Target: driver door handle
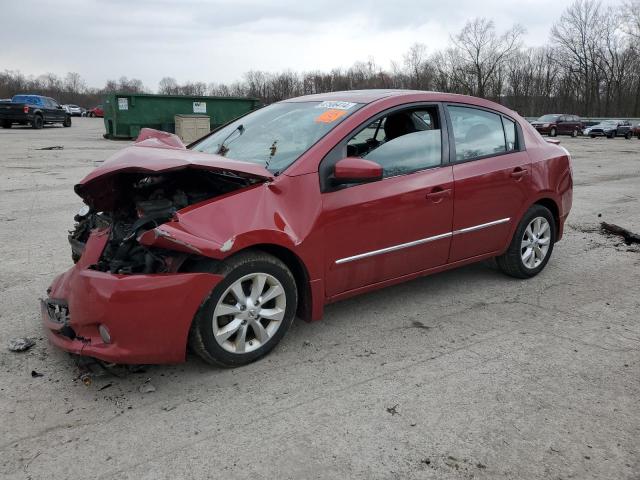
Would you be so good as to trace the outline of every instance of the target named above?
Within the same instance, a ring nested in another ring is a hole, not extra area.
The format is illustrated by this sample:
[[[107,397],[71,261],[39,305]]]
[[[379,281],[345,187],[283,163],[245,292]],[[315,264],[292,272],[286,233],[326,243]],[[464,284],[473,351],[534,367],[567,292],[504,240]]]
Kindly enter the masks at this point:
[[[451,189],[444,189],[441,187],[434,187],[431,192],[426,195],[426,199],[433,201],[433,203],[440,203],[444,198],[449,197],[451,193]]]

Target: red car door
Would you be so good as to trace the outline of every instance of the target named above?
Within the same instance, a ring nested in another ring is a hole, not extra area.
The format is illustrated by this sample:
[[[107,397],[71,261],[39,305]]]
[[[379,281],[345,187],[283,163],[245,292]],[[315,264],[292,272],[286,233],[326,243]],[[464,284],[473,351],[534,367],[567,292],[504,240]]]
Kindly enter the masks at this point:
[[[445,264],[449,252],[453,212],[453,178],[452,167],[443,163],[443,150],[448,153],[448,144],[442,149],[444,136],[440,128],[436,109],[429,113],[406,111],[383,118],[384,139],[381,144],[362,156],[381,164],[386,177],[379,181],[325,192],[322,199],[326,266],[326,295],[330,296]],[[428,129],[415,131],[412,121],[421,128],[425,127],[421,120],[430,115]],[[397,130],[403,128],[409,130],[396,137]],[[376,129],[369,128],[369,132],[381,130],[379,122]]]
[[[455,211],[453,221],[451,248],[449,259],[450,263],[501,250],[507,245],[512,225],[520,221],[519,215],[529,201],[531,184],[530,177],[531,167],[527,153],[521,150],[522,140],[514,121],[502,115],[485,110],[463,106],[449,105],[447,109],[452,127],[452,147]]]

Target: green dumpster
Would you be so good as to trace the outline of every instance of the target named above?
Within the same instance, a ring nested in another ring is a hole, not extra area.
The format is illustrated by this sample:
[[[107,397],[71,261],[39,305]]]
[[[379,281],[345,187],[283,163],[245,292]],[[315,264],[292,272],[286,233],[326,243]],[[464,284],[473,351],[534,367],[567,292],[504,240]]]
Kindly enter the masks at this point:
[[[169,132],[175,133],[175,114],[200,114],[209,116],[211,129],[215,128],[259,107],[259,100],[254,98],[234,97],[210,97],[144,94],[117,93],[108,95],[104,102],[104,120],[106,131],[105,138],[136,138],[143,127],[152,128]]]

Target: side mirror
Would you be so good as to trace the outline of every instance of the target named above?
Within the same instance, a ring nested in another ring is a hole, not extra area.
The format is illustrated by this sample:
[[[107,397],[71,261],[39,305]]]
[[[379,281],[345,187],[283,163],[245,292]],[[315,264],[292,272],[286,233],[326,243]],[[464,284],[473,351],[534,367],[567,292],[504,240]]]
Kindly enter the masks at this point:
[[[334,185],[353,183],[363,183],[376,181],[382,179],[383,175],[383,169],[378,163],[357,157],[347,157],[337,162],[334,168],[334,173],[332,181]]]

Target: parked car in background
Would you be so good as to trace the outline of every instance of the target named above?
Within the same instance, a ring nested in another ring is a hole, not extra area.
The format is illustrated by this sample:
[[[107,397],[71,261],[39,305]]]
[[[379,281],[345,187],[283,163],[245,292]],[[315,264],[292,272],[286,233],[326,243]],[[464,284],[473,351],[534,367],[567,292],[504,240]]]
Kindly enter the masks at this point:
[[[52,124],[59,123],[66,127],[71,127],[71,115],[58,102],[51,98],[43,96],[27,94],[29,95],[15,95],[9,103],[0,103],[0,126],[5,129],[11,128],[13,124],[30,125],[36,129],[40,129],[46,124]]]
[[[86,116],[91,117],[104,117],[104,114],[103,105],[97,105],[87,111]]]
[[[575,137],[582,133],[584,126],[580,118],[576,115],[558,114],[546,114],[531,123],[534,128],[540,133],[553,137],[557,135],[570,135]]]
[[[633,135],[635,135],[640,141],[640,123],[638,123],[633,129]]]
[[[82,116],[82,108],[76,105],[72,104],[67,104],[66,106],[67,110],[71,116]]]
[[[365,90],[312,95],[279,102],[252,112],[215,131],[186,148],[176,135],[143,128],[134,146],[126,147],[83,178],[74,190],[86,202],[69,237],[75,266],[53,280],[40,307],[49,340],[64,350],[110,362],[143,364],[185,362],[187,344],[208,363],[227,366],[241,366],[264,356],[282,339],[296,315],[307,320],[320,320],[325,304],[426,275],[494,257],[505,274],[522,279],[533,277],[544,269],[562,232],[572,204],[572,174],[568,150],[544,140],[527,121],[514,112],[488,100],[452,94],[390,90]],[[389,328],[401,328],[398,318]]]
[[[586,128],[585,127],[583,134],[594,138],[597,136],[604,136],[608,138],[613,138],[620,136],[630,139],[633,135],[632,126],[631,122],[626,120],[605,120],[597,124]]]

